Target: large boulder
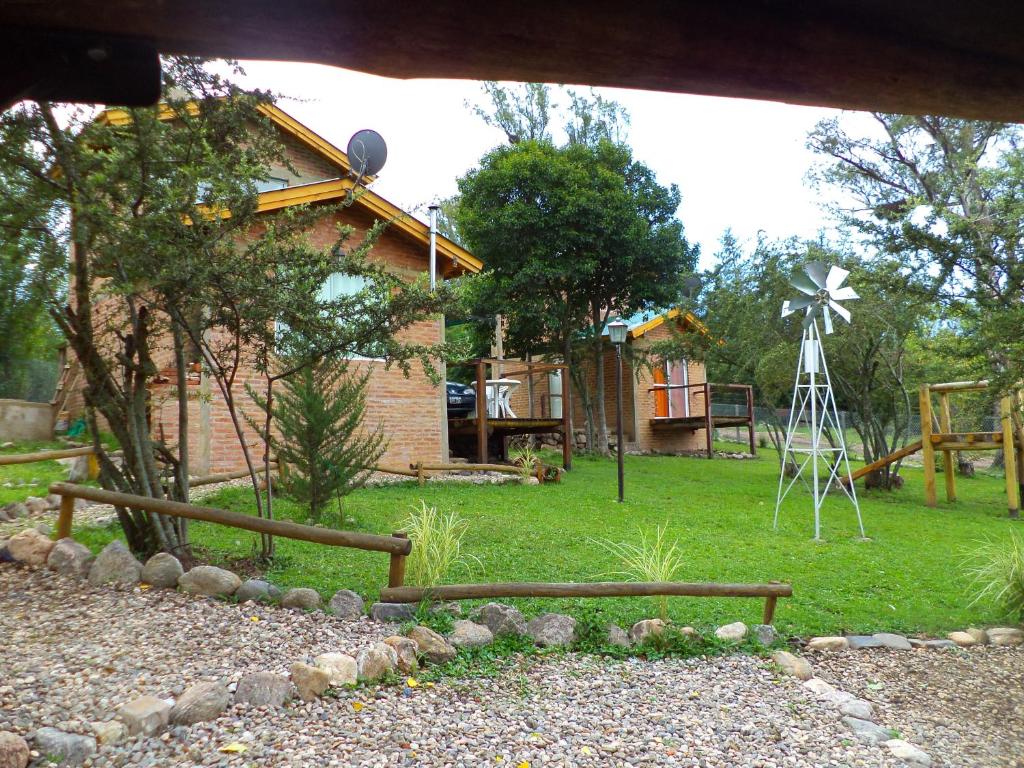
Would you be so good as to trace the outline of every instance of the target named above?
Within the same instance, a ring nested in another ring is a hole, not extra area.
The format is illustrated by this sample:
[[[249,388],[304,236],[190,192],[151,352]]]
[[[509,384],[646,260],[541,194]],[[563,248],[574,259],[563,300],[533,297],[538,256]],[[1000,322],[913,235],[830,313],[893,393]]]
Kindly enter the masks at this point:
[[[314,665],[326,673],[331,687],[337,687],[356,684],[358,677],[358,669],[356,659],[346,654],[333,652],[319,655],[314,660]]]
[[[411,629],[407,636],[416,643],[419,656],[426,659],[430,664],[443,664],[455,658],[457,652],[455,648],[451,645],[440,635],[428,627],[420,625]]]
[[[184,573],[183,566],[175,556],[165,552],[160,552],[149,558],[142,569],[141,576],[141,581],[154,587],[172,589],[176,587],[180,578]]]
[[[129,736],[141,735],[146,736],[152,736],[158,733],[168,725],[172,705],[166,701],[147,695],[138,698],[120,707],[118,711],[119,718],[124,725]]]
[[[415,674],[418,670],[418,647],[415,641],[409,638],[395,635],[386,638],[382,641],[396,651],[398,670],[404,674]]]
[[[88,547],[69,538],[58,540],[51,550],[47,558],[47,567],[58,573],[82,579],[87,578],[94,558],[93,554]]]
[[[489,628],[483,625],[467,620],[459,620],[454,622],[453,629],[448,638],[449,643],[457,648],[470,647],[479,647],[489,645],[493,642],[494,637]]]
[[[470,618],[477,623],[486,626],[496,638],[504,636],[521,636],[527,634],[527,623],[521,612],[516,608],[496,602],[492,602],[478,608],[471,614]]]
[[[241,579],[232,572],[215,566],[201,565],[193,568],[181,576],[178,581],[179,588],[185,593],[218,597],[225,597],[233,595],[241,584]]]
[[[280,603],[282,607],[296,610],[309,611],[315,610],[319,608],[321,603],[321,598],[318,592],[309,588],[293,588],[286,591],[281,599]]]
[[[364,607],[364,601],[358,594],[351,590],[343,589],[336,592],[329,601],[328,610],[330,613],[342,619],[354,620],[359,618],[363,615]]]
[[[238,682],[235,693],[235,702],[255,706],[280,707],[291,698],[292,690],[292,685],[289,679],[283,675],[267,672],[257,672],[244,675]]]
[[[396,668],[398,660],[396,650],[389,645],[382,642],[378,642],[366,648],[361,649],[356,657],[357,672],[359,680],[370,681],[377,680]]]
[[[170,722],[179,725],[187,725],[214,720],[229,706],[231,695],[227,687],[221,682],[203,682],[191,686],[178,698],[170,712]]]
[[[254,579],[249,579],[242,583],[238,590],[233,594],[240,604],[251,601],[256,602],[270,602],[281,599],[282,591],[274,585],[264,580]]]
[[[291,664],[290,672],[292,681],[302,701],[311,701],[321,696],[330,686],[330,678],[327,672],[315,666],[300,662]]]
[[[13,560],[32,566],[44,566],[51,551],[56,543],[35,529],[27,529],[16,534],[7,541],[7,548]]]
[[[34,749],[42,755],[48,758],[56,758],[61,765],[80,765],[96,752],[97,746],[95,738],[83,735],[67,733],[51,727],[45,727],[37,730],[34,734]]]
[[[139,582],[141,575],[142,565],[121,541],[115,540],[108,544],[95,559],[89,573],[88,580],[94,587],[109,583],[134,584]]]
[[[575,629],[577,620],[569,616],[555,613],[546,613],[532,619],[527,626],[528,633],[537,645],[545,647],[569,645],[575,641],[576,637]]]
[[[22,737],[10,732],[0,731],[0,768],[25,768],[29,762],[30,752],[27,742]]]

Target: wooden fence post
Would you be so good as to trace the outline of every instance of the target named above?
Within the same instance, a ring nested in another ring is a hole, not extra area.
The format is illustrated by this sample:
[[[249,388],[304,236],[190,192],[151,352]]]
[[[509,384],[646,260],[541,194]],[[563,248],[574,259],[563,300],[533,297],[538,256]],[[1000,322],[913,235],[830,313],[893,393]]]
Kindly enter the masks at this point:
[[[62,495],[56,533],[56,540],[71,537],[72,520],[75,504],[75,498],[67,495]]]
[[[930,388],[928,384],[921,384],[919,392],[919,401],[921,425],[921,445],[924,480],[925,500],[927,505],[933,507],[937,505],[934,446],[931,439],[932,433],[932,413]]]
[[[712,406],[711,401],[711,386],[706,380],[703,385],[705,412],[705,417],[706,443],[707,458],[713,458],[713,436],[714,430],[711,410]]]
[[[1012,419],[1013,406],[1011,397],[1007,396],[1001,399],[1000,403],[1004,466],[1009,515],[1014,518],[1019,516],[1020,506],[1020,487],[1018,482],[1016,461],[1017,457],[1014,445],[1014,433]]]
[[[765,603],[762,624],[770,625],[773,623],[774,613],[776,608],[777,598],[776,596],[769,596],[765,598]]]
[[[423,463],[422,461],[416,463],[416,468],[418,483],[421,487],[425,485],[425,477]]]
[[[389,571],[388,584],[389,587],[399,587],[404,586],[406,555],[398,554],[391,554]],[[403,532],[396,532],[391,535],[396,538],[407,539],[408,535]]]
[[[945,448],[943,455],[944,478],[947,501],[952,502],[956,501],[956,484],[952,451]],[[947,434],[952,433],[951,415],[948,392],[939,392],[939,415],[940,431]]]

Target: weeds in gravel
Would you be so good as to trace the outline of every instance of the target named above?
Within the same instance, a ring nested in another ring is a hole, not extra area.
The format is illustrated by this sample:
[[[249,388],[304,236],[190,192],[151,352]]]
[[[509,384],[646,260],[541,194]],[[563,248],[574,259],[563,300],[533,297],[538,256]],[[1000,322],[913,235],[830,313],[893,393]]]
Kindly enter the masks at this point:
[[[658,526],[653,537],[649,539],[647,532],[640,528],[640,544],[617,543],[601,539],[597,543],[620,560],[623,569],[606,574],[623,576],[633,581],[671,582],[684,565],[684,554],[677,539],[667,543],[665,536],[666,526]],[[668,622],[668,596],[660,596],[655,599],[659,607],[659,616],[664,621]]]
[[[454,512],[447,514],[441,513],[421,500],[418,508],[413,506],[413,511],[402,525],[413,544],[411,552],[406,561],[406,578],[409,583],[424,586],[440,584],[456,567],[468,568],[471,561],[480,564],[479,558],[462,552],[462,541],[469,525]]]
[[[978,546],[968,555],[963,568],[970,579],[971,591],[975,594],[970,605],[986,602],[996,605],[1016,620],[1024,619],[1024,537],[1011,530],[1008,541],[989,541]]]

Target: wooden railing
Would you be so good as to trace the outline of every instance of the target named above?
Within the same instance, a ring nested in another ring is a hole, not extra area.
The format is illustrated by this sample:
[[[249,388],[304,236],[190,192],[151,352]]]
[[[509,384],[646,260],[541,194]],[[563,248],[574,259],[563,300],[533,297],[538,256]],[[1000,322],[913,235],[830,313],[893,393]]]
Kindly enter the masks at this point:
[[[545,583],[540,582],[508,583],[441,585],[428,588],[419,587],[391,586],[381,591],[382,602],[411,603],[427,600],[457,600],[503,598],[585,598],[655,596],[735,597],[765,598],[763,623],[772,624],[778,598],[792,596],[792,585],[780,583],[752,583],[748,584],[712,583],[646,582]]]
[[[286,521],[255,517],[226,510],[116,492],[58,481],[49,487],[49,492],[62,497],[56,533],[57,539],[71,537],[74,508],[74,500],[78,498],[123,508],[136,509],[158,514],[214,523],[257,533],[333,546],[388,553],[392,557],[389,581],[390,585],[401,586],[405,568],[404,559],[411,551],[412,542],[401,533],[385,536],[316,527]]]
[[[704,407],[702,416],[704,424],[706,443],[706,451],[709,458],[713,457],[713,437],[714,425],[712,413],[712,393],[714,389],[737,391],[743,392],[745,396],[746,414],[743,421],[747,424],[749,450],[752,455],[756,455],[753,386],[744,384],[725,384],[706,382],[691,384],[654,384],[647,391],[652,392],[664,391],[670,404],[670,391],[675,390],[697,390],[696,395],[703,397]],[[664,418],[668,419],[679,418],[679,415],[665,416],[659,416],[657,412],[658,404],[656,398],[654,419]]]

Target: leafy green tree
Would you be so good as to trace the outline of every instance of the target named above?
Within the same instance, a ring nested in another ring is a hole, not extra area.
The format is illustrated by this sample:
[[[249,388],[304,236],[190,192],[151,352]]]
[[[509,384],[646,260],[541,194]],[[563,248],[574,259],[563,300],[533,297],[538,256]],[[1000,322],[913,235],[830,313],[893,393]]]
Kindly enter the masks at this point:
[[[258,109],[271,95],[243,89],[210,71],[200,59],[172,58],[164,61],[164,107],[124,110],[125,120],[96,119],[95,111],[47,103],[26,103],[4,114],[0,122],[0,230],[4,249],[14,248],[30,262],[36,291],[82,366],[87,419],[95,436],[100,417],[114,434],[125,458],[116,463],[97,439],[102,487],[144,496],[187,501],[189,471],[186,366],[189,347],[197,351],[225,399],[239,435],[242,428],[234,393],[238,373],[248,361],[272,378],[271,360],[282,340],[274,327],[283,319],[290,333],[316,340],[316,355],[342,352],[373,340],[385,346],[394,365],[443,353],[440,349],[399,344],[393,334],[445,308],[445,291],[430,293],[423,284],[408,285],[365,259],[376,233],[355,248],[344,247],[351,228],[341,228],[334,246],[318,250],[307,243],[309,225],[337,208],[289,209],[277,216],[257,216],[258,183],[287,162],[278,133]],[[125,508],[116,510],[131,548],[142,556],[160,549],[189,555],[186,522]],[[169,362],[177,370],[178,435],[152,435],[148,425],[149,384]],[[369,287],[358,296],[326,301],[318,298],[318,288],[337,271],[366,276]],[[242,441],[260,515],[271,513],[261,502],[254,462]]]
[[[281,387],[272,402],[251,386],[246,387],[250,396],[261,410],[273,420],[276,430],[270,437],[270,443],[280,464],[288,468],[282,472],[281,485],[286,492],[308,505],[310,522],[319,524],[330,501],[335,500],[338,524],[345,522],[341,499],[353,490],[363,485],[387,447],[382,425],[365,430],[364,423],[370,369],[355,370],[346,359],[333,356],[320,358],[308,353],[281,361],[277,368],[296,371],[281,379]],[[311,364],[304,364],[307,359],[317,359]]]
[[[459,229],[472,251],[485,262],[488,290],[480,294],[479,316],[499,310],[508,320],[507,345],[510,352],[539,354],[566,359],[585,406],[590,444],[607,453],[608,442],[603,393],[602,334],[610,317],[669,306],[679,298],[681,275],[694,267],[697,249],[689,247],[675,213],[681,199],[677,188],[660,186],[649,168],[634,160],[628,147],[601,140],[596,145],[572,144],[559,148],[548,142],[522,142],[490,151],[479,167],[460,179]],[[595,393],[590,392],[580,365],[584,353],[598,373]]]

